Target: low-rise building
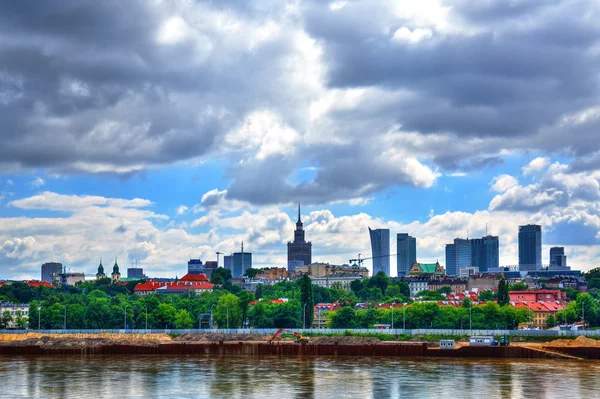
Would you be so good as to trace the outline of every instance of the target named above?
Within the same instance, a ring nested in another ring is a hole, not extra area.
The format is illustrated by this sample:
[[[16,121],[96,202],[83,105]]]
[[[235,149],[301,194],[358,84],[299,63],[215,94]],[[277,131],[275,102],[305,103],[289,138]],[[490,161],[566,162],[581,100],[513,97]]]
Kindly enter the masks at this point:
[[[531,314],[531,323],[527,323],[531,327],[535,327],[541,329],[546,329],[546,321],[549,316],[555,316],[557,312],[564,309],[565,305],[556,301],[512,301],[511,299],[510,305],[517,308],[527,309]]]
[[[205,292],[211,292],[215,285],[209,282],[205,275],[201,274],[187,274],[178,281],[170,281],[162,282],[154,280],[149,280],[144,283],[137,284],[134,288],[134,293],[138,295],[146,295],[154,293],[175,294],[190,292],[200,293]]]
[[[543,289],[539,290],[520,290],[510,291],[509,294],[510,301],[531,303],[534,302],[557,302],[562,304],[566,302],[567,300],[566,292],[558,290],[548,290]]]
[[[342,307],[337,303],[319,303],[314,306],[314,313],[313,322],[310,328],[320,329],[327,328],[330,320],[330,312],[339,310]]]
[[[26,284],[30,287],[37,288],[41,286],[51,288],[56,288],[55,286],[45,281],[31,280],[29,281],[27,281]]]
[[[263,269],[262,273],[256,275],[256,278],[261,278],[267,280],[283,280],[288,278],[288,272],[286,268],[280,267],[282,268],[275,268]]]
[[[18,327],[18,322],[17,318],[19,317],[23,318],[22,325],[24,326],[27,320],[29,313],[29,304],[17,304],[6,302],[2,302],[0,305],[0,317],[2,317],[6,311],[10,314],[11,318],[6,327],[7,328],[14,328]]]
[[[501,275],[497,274],[478,274],[469,276],[467,280],[467,290],[472,291],[479,291],[488,290],[495,291],[498,289],[498,285],[502,277]]]
[[[310,277],[313,284],[323,287],[330,288],[335,285],[339,284],[342,289],[349,290],[352,282],[357,280],[361,280],[365,277],[359,273],[335,273],[322,277]]]
[[[419,276],[428,274],[433,275],[445,275],[445,271],[443,267],[437,262],[435,263],[415,263],[409,268],[408,276]]]
[[[467,290],[467,281],[460,279],[449,279],[447,278],[442,280],[433,280],[429,282],[428,287],[429,291],[434,291],[440,289],[444,287],[449,287],[452,292],[461,292]]]
[[[418,292],[429,289],[428,288],[428,287],[430,279],[426,276],[422,276],[418,277],[413,277],[405,279],[405,280],[409,286],[410,292],[410,297],[415,296]]]
[[[364,277],[369,277],[369,270],[365,267],[360,267],[357,265],[335,265],[327,263],[314,263],[309,265],[302,265],[295,268],[294,273],[294,277],[300,277],[304,274],[308,274],[311,277],[324,277],[336,273],[356,273],[360,274]]]

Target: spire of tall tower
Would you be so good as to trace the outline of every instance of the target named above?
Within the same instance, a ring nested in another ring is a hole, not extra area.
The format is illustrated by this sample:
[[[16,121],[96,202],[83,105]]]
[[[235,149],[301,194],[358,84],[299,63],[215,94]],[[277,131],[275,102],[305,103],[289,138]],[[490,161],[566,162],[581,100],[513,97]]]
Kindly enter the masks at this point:
[[[302,222],[301,221],[300,203],[299,201],[298,206],[298,223]]]

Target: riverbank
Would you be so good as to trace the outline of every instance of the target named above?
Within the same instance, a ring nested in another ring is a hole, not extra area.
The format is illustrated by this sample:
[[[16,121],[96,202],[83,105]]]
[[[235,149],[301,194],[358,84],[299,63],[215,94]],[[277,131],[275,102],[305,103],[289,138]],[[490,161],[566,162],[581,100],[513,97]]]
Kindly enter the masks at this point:
[[[457,342],[454,350],[439,349],[437,342],[428,341],[383,341],[374,337],[338,336],[324,336],[311,338],[307,344],[296,344],[291,337],[285,337],[269,343],[270,334],[212,334],[192,333],[174,337],[164,334],[135,335],[131,334],[76,334],[46,335],[38,333],[27,334],[4,334],[0,339],[0,355],[38,354],[45,355],[73,355],[78,354],[89,355],[112,354],[196,354],[225,356],[230,355],[250,355],[254,356],[269,355],[294,356],[381,356],[394,357],[409,356],[414,357],[523,358],[584,359],[600,359],[600,342],[581,336],[573,340],[560,339],[545,343],[512,343],[507,347],[473,347],[464,342]]]

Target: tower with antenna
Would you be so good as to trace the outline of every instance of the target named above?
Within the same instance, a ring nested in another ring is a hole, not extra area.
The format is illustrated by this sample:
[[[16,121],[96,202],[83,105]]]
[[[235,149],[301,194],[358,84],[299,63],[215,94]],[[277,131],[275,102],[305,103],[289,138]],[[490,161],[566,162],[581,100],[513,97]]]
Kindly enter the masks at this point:
[[[300,203],[298,203],[298,212],[296,226],[294,233],[294,242],[288,242],[288,271],[293,271],[298,265],[310,265],[312,262],[312,243],[305,240],[305,232],[301,218],[301,212]]]

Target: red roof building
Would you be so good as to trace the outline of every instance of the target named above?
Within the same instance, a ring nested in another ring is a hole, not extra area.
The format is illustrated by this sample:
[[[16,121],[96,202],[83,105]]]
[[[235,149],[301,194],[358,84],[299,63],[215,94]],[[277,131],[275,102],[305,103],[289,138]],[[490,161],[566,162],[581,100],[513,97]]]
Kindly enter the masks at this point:
[[[172,282],[157,282],[153,280],[148,280],[147,282],[138,284],[134,287],[134,293],[140,295],[145,295],[155,293],[181,293],[193,291],[199,293],[206,291],[210,292],[214,288],[214,284],[208,282],[208,281],[204,275],[196,275],[199,276],[204,276],[204,280],[200,279],[196,282],[191,280]]]
[[[544,289],[540,290],[518,290],[509,292],[510,301],[537,302],[549,302],[551,301],[566,302],[567,298],[565,292],[558,290],[547,290]]]
[[[33,287],[36,288],[41,286],[51,288],[55,288],[53,285],[47,282],[43,281],[31,280],[26,283],[29,287]]]
[[[209,282],[209,281],[205,274],[190,274],[188,273],[180,279],[180,281],[185,282]]]

